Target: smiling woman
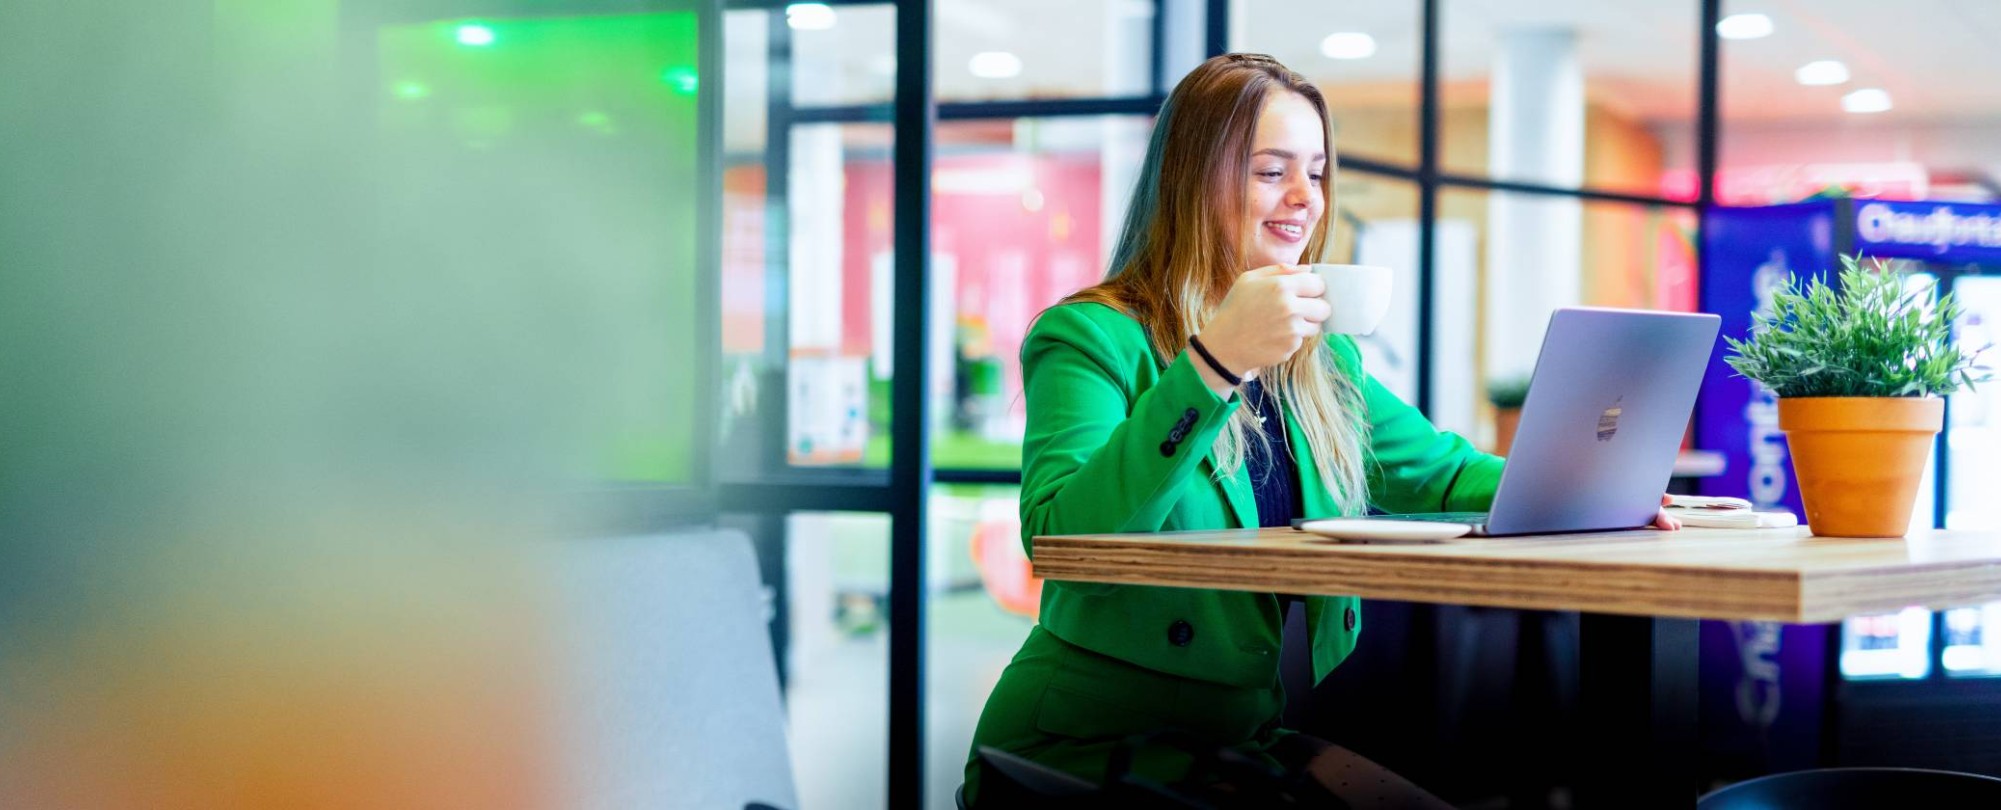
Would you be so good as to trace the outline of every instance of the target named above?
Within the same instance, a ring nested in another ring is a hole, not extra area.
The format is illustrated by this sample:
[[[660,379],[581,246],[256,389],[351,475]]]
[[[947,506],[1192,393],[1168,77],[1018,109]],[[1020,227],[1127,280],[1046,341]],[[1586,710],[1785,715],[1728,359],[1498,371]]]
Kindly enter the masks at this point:
[[[1321,333],[1335,306],[1320,278],[1298,266],[1321,259],[1328,243],[1332,153],[1325,103],[1316,87],[1268,56],[1230,53],[1204,62],[1174,88],[1155,127],[1108,279],[1043,312],[1022,348],[1027,422],[1020,509],[1022,536],[1284,526],[1293,518],[1359,514],[1368,507],[1481,509],[1491,500],[1501,461],[1434,427],[1363,372],[1353,340]],[[1135,745],[1130,741],[1174,729],[1189,733],[1199,763],[1222,749],[1300,776],[1283,790],[1316,807],[1342,794],[1346,782],[1394,792],[1394,806],[1444,806],[1414,785],[1335,745],[1279,727],[1286,696],[1277,678],[1283,645],[1318,683],[1354,649],[1361,624],[1358,600],[1051,582],[1042,591],[1040,621],[995,687],[975,733],[974,752],[988,745],[1098,783],[1115,778],[1113,762],[1129,762],[1131,771],[1198,796],[1243,798],[1253,786],[1212,766],[1191,765],[1186,747]],[[1013,785],[976,755],[967,768],[967,798],[999,804]],[[1283,617],[1296,605],[1300,633],[1284,644]]]

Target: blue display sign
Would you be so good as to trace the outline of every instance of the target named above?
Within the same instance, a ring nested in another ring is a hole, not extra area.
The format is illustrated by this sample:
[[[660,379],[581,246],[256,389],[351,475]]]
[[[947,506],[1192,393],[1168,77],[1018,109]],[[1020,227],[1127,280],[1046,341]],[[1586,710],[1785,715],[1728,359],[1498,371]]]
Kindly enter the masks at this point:
[[[1701,290],[1701,310],[1721,316],[1721,335],[1743,339],[1751,333],[1753,313],[1770,309],[1772,295],[1792,276],[1806,277],[1824,274],[1834,267],[1835,204],[1830,201],[1759,208],[1715,208],[1705,214],[1703,232],[1706,254]],[[1785,509],[1804,516],[1783,432],[1777,426],[1777,398],[1767,387],[1739,377],[1726,363],[1727,349],[1720,346],[1711,359],[1697,407],[1697,429],[1701,446],[1726,456],[1725,473],[1700,480],[1702,494],[1743,497],[1764,509]]]
[[[1957,203],[1911,202],[1856,200],[1854,204],[1854,244],[1856,250],[1869,256],[1974,262],[2001,260],[2001,206]]]
[[[1789,278],[1831,275],[1838,266],[1836,247],[1874,257],[1924,260],[1935,264],[2001,263],[2001,206],[1952,203],[1839,200],[1760,208],[1712,208],[1703,215],[1704,261],[1700,309],[1720,316],[1722,335],[1743,339],[1751,333],[1753,313],[1769,310],[1772,296]],[[1701,628],[1700,689],[1702,747],[1708,776],[1734,778],[1823,765],[1818,756],[1828,673],[1840,651],[1828,628],[1764,622],[1703,622]],[[1700,447],[1724,454],[1728,463],[1724,474],[1700,480],[1702,494],[1744,497],[1763,508],[1782,508],[1803,515],[1786,440],[1777,423],[1777,399],[1768,388],[1738,377],[1726,364],[1727,350],[1721,347],[1713,356],[1696,409]]]
[[[1707,778],[1737,779],[1819,766],[1824,701],[1828,700],[1825,677],[1830,656],[1828,627],[1812,625],[1786,625],[1782,623],[1703,621],[1700,628],[1699,723],[1704,773]]]
[[[1702,745],[1707,775],[1734,778],[1816,765],[1827,657],[1826,628],[1775,623],[1702,621],[1700,681]],[[1721,316],[1721,334],[1743,340],[1751,333],[1754,313],[1770,310],[1772,296],[1791,276],[1808,277],[1826,274],[1836,266],[1835,247],[1836,202],[1827,201],[1761,208],[1717,208],[1707,211],[1702,225],[1706,251],[1700,309]],[[1804,516],[1784,434],[1778,429],[1777,398],[1768,388],[1737,376],[1725,361],[1728,349],[1720,345],[1710,362],[1696,410],[1700,446],[1727,456],[1725,473],[1700,480],[1702,494],[1744,497],[1763,509],[1787,509]]]

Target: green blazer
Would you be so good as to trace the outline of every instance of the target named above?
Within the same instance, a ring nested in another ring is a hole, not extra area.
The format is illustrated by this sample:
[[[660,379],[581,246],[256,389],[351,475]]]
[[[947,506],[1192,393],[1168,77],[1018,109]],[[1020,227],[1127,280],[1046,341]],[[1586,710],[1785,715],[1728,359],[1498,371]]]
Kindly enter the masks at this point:
[[[1241,397],[1220,398],[1204,384],[1186,351],[1162,368],[1138,321],[1102,304],[1059,305],[1040,315],[1022,349],[1028,429],[1024,442],[1021,517],[1024,544],[1037,535],[1225,529],[1259,525],[1247,468],[1217,483],[1211,447],[1225,421],[1241,404]],[[1040,621],[1045,631],[1070,644],[1163,673],[1231,686],[1262,688],[1276,682],[1283,616],[1274,594],[1051,581],[1043,589]],[[1364,373],[1357,347],[1346,335],[1327,338],[1339,368],[1361,384],[1371,431],[1367,463],[1370,503],[1386,512],[1475,511],[1488,509],[1501,474],[1502,459],[1476,451],[1464,438],[1436,430],[1423,416]],[[1356,597],[1310,597],[1305,600],[1316,684],[1352,652],[1362,624]],[[1339,511],[1323,486],[1293,414],[1287,408],[1286,421],[1300,479],[1304,517],[1335,516]]]

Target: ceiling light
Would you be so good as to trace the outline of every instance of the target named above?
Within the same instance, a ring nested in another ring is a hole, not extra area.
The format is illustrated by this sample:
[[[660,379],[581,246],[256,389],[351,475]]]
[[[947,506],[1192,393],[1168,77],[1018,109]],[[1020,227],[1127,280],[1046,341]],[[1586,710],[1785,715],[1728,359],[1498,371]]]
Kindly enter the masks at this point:
[[[1884,90],[1876,88],[1864,88],[1845,94],[1842,98],[1842,106],[1845,111],[1852,113],[1877,113],[1893,109],[1890,95]]]
[[[1015,54],[1003,51],[990,51],[975,54],[971,59],[968,66],[971,73],[977,77],[991,79],[1011,78],[1019,75],[1022,69],[1022,62]]]
[[[1373,37],[1369,34],[1356,32],[1339,32],[1328,35],[1321,43],[1320,50],[1323,55],[1329,58],[1346,60],[1368,58],[1376,52],[1377,46]]]
[[[1773,25],[1771,19],[1764,14],[1750,13],[1729,15],[1717,23],[1716,28],[1717,33],[1721,38],[1737,40],[1763,38],[1773,33]]]
[[[492,29],[484,25],[474,24],[460,25],[456,30],[456,41],[465,46],[482,47],[492,44],[496,38]]]
[[[693,95],[699,90],[699,80],[697,72],[693,67],[685,66],[673,66],[664,70],[661,75],[661,80],[676,92],[685,95]]]
[[[828,30],[835,26],[836,18],[835,11],[825,3],[794,3],[786,6],[786,18],[788,26],[795,30]]]
[[[1811,86],[1836,85],[1847,82],[1850,77],[1848,70],[1842,62],[1831,60],[1819,60],[1804,65],[1796,70],[1796,79],[1799,84]]]

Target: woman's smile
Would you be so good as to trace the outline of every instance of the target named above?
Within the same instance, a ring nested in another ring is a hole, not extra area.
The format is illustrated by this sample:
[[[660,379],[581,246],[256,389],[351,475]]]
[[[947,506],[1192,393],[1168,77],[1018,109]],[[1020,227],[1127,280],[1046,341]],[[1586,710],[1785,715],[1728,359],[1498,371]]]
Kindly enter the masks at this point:
[[[1310,223],[1302,221],[1265,221],[1264,225],[1267,230],[1285,242],[1292,243],[1303,241],[1309,233]]]

